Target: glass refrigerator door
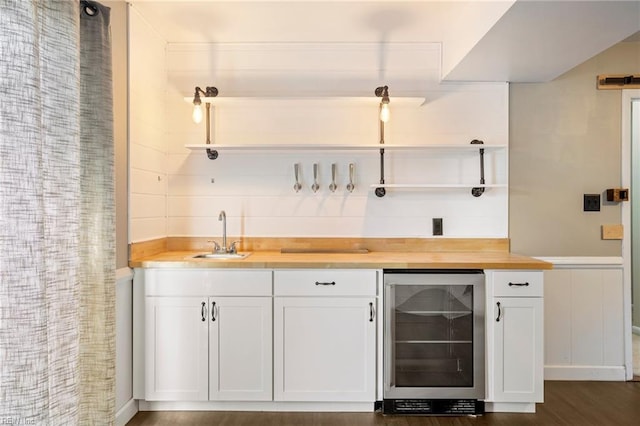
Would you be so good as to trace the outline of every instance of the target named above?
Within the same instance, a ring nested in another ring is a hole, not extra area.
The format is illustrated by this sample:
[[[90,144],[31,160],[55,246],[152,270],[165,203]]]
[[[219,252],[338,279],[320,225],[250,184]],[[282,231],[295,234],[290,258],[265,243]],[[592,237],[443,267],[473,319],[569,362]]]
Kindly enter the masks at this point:
[[[472,285],[392,285],[393,305],[391,322],[392,336],[392,381],[396,387],[472,387],[474,379],[473,331],[474,321],[473,309],[474,289]]]

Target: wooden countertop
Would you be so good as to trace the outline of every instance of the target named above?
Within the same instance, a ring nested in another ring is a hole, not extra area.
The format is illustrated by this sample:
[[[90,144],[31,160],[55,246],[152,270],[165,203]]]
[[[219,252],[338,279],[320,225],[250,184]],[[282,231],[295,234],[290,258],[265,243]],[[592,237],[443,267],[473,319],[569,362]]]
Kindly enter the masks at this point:
[[[277,251],[255,251],[243,259],[194,259],[190,256],[204,252],[186,251],[169,251],[141,258],[130,262],[130,267],[139,268],[253,268],[276,269],[280,268],[353,269],[543,269],[552,269],[552,264],[529,257],[505,252],[388,252],[376,251],[363,254],[341,253],[322,254],[308,253],[281,253]]]

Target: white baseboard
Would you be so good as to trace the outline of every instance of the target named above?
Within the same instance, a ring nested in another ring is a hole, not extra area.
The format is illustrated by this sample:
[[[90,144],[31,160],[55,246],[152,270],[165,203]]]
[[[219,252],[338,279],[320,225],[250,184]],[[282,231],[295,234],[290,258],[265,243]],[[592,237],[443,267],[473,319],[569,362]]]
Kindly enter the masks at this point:
[[[544,367],[544,380],[551,380],[584,381],[626,381],[625,369],[624,366],[567,366],[563,365],[559,366],[548,365]]]
[[[139,400],[139,411],[262,411],[269,412],[278,411],[301,412],[374,412],[374,402],[280,402],[276,401],[252,402],[237,402],[211,401],[193,402],[147,401]]]
[[[115,426],[124,426],[136,415],[138,411],[138,400],[131,399],[116,413]]]
[[[485,402],[485,411],[488,412],[518,413],[535,413],[536,409],[536,403],[516,403],[494,402]]]

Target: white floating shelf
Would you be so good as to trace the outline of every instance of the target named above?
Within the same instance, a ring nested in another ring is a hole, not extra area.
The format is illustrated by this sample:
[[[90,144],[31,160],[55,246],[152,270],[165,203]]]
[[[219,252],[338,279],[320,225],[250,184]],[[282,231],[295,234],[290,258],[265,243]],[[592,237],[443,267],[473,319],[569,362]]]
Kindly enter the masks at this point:
[[[186,144],[185,148],[196,151],[209,149],[218,150],[314,150],[319,151],[330,150],[378,150],[382,148],[386,150],[429,150],[452,151],[469,151],[476,152],[481,148],[488,150],[495,150],[506,149],[507,145],[474,145],[470,144],[466,145],[399,145],[387,144],[383,145],[377,144],[286,144],[251,144],[235,145],[213,144]]]
[[[460,188],[464,189],[477,188],[507,188],[507,184],[371,184],[370,187],[373,188],[384,188],[407,189],[443,189]]]
[[[360,103],[376,105],[380,103],[381,98],[377,97],[372,94],[372,96],[364,97],[226,97],[222,96],[216,97],[199,97],[203,103],[210,103],[215,106],[216,105],[251,103],[275,103],[279,102],[284,103],[293,102],[326,103],[334,103],[347,104]],[[394,105],[404,106],[422,106],[427,100],[421,97],[390,97],[390,105],[392,109]],[[184,97],[184,101],[188,103],[193,103],[194,96]]]

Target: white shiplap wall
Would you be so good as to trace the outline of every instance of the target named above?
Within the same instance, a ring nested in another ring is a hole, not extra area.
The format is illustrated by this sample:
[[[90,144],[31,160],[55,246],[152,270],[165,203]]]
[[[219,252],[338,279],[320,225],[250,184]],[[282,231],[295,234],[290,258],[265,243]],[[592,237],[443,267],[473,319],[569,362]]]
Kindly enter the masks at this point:
[[[338,96],[372,96],[375,85],[389,84],[393,111],[385,138],[388,144],[467,144],[476,137],[488,144],[508,144],[508,84],[490,83],[438,85],[440,58],[439,45],[426,44],[387,46],[387,57],[397,58],[393,65],[379,70],[374,60],[378,52],[369,45],[261,45],[259,56],[254,45],[211,45],[169,45],[167,49],[167,165],[168,185],[167,236],[218,236],[222,228],[216,217],[221,209],[227,212],[229,234],[243,236],[308,236],[431,237],[431,218],[443,217],[445,237],[508,237],[508,189],[490,189],[481,198],[473,198],[468,189],[406,191],[390,190],[385,198],[377,198],[369,186],[379,180],[379,157],[377,151],[253,151],[233,152],[221,150],[218,160],[208,160],[203,152],[190,152],[183,145],[204,143],[204,124],[196,125],[191,121],[191,105],[182,99],[193,94],[194,86],[216,85],[221,96],[261,95],[265,97],[221,103],[214,111],[214,143],[232,144],[251,143],[378,143],[377,103],[337,99]],[[452,183],[479,182],[478,152],[386,151],[386,183]],[[507,183],[507,150],[486,152],[487,183]],[[132,234],[137,237],[149,236],[146,216],[162,211],[155,195],[133,203],[135,223],[145,228]],[[302,165],[303,191],[293,192],[293,163]],[[338,189],[334,194],[328,190],[331,163],[338,163]],[[356,191],[347,193],[348,163],[356,164]],[[314,162],[320,163],[320,190],[314,194],[310,189]],[[398,96],[425,97],[424,105],[403,105]],[[300,96],[324,96],[323,100],[300,99]],[[289,99],[274,100],[274,93]],[[151,154],[147,161],[161,161]],[[320,51],[324,62],[316,60]],[[337,94],[336,86],[344,90]]]
[[[129,154],[130,170],[129,181],[130,203],[130,224],[129,237],[132,242],[142,241],[167,236],[167,210],[166,197],[167,191],[166,154],[167,150],[166,135],[166,105],[167,79],[165,60],[166,43],[139,14],[135,8],[130,8],[129,41],[129,85],[130,89],[129,102],[130,120],[129,127],[130,131]]]
[[[167,45],[133,9],[131,16],[130,106],[131,110],[130,150],[131,242],[166,236],[217,236],[222,231],[217,216],[221,209],[227,212],[229,234],[240,236],[303,236],[430,237],[432,217],[444,218],[444,237],[506,237],[508,232],[508,189],[489,189],[481,198],[473,198],[467,189],[403,191],[390,189],[386,197],[378,199],[368,186],[379,181],[379,159],[377,151],[251,151],[237,152],[221,151],[218,159],[210,162],[202,152],[190,152],[183,145],[204,142],[204,124],[196,125],[191,122],[191,105],[182,99],[192,95],[195,86],[217,85],[221,96],[252,96],[245,100],[224,103],[214,109],[214,142],[228,144],[255,143],[378,143],[377,103],[371,93],[378,84],[389,84],[392,98],[392,118],[386,129],[386,144],[467,144],[475,137],[489,144],[508,144],[508,85],[491,83],[438,84],[440,69],[440,45],[425,43],[404,43],[381,46],[370,44],[229,44]],[[386,151],[386,183],[477,183],[480,165],[477,152]],[[508,184],[506,150],[486,152],[486,182]],[[293,190],[293,163],[301,164],[304,190],[296,194]],[[338,189],[334,194],[328,190],[331,163],[338,163]],[[314,194],[310,189],[313,164],[320,163],[320,190]],[[356,164],[356,190],[347,193],[348,163]],[[426,101],[422,106],[401,104],[400,96],[424,97]],[[345,96],[371,96],[372,102],[341,100]],[[274,100],[274,96],[288,96],[289,100]],[[308,96],[323,97],[311,102]]]
[[[203,153],[182,155],[170,155],[170,174],[176,166],[178,173],[169,175],[169,235],[218,235],[221,229],[216,217],[222,208],[227,212],[229,233],[233,235],[268,236],[366,236],[370,237],[427,236],[431,232],[431,217],[443,217],[446,236],[506,236],[506,218],[505,189],[489,190],[480,198],[473,198],[467,189],[416,191],[389,190],[385,198],[377,198],[367,184],[376,182],[379,164],[375,152],[354,154],[283,153],[233,154],[221,151],[218,159],[211,163]],[[428,168],[433,160],[420,155],[386,155],[396,157],[386,165],[388,171],[409,175],[412,168],[415,172],[411,177],[414,182],[421,177],[419,171],[412,167],[402,168],[402,163],[414,162]],[[298,193],[293,192],[293,162],[301,163],[304,189]],[[356,189],[350,194],[346,190],[348,162],[356,163]],[[327,189],[330,182],[330,166],[333,161],[338,164],[338,190],[333,194]],[[320,190],[314,194],[309,187],[312,182],[312,166],[315,161],[320,164]],[[468,162],[476,166],[477,156],[468,156]]]

